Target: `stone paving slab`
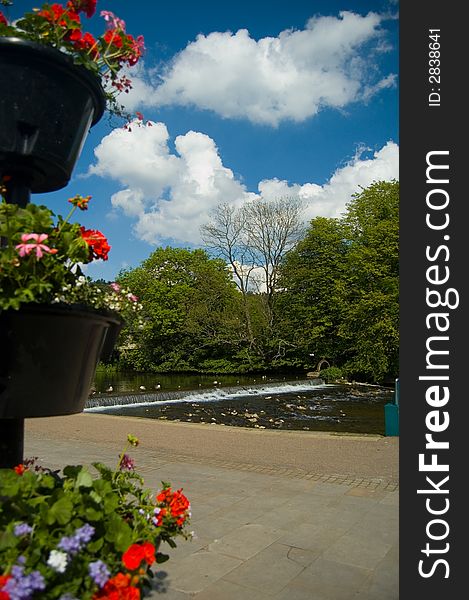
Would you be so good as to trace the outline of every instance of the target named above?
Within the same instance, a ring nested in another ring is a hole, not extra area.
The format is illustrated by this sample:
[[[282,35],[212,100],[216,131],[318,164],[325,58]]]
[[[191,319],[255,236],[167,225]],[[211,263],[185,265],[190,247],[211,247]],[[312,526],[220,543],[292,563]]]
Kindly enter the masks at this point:
[[[295,554],[295,549],[289,546],[275,542],[263,549],[241,565],[224,576],[223,580],[235,583],[242,582],[243,585],[259,592],[267,592],[272,595],[282,590],[311,563],[316,559],[317,555],[309,553],[309,561],[305,552]]]
[[[360,475],[358,467],[350,474],[345,473],[343,466],[330,460],[330,471],[317,474],[301,467],[289,468],[282,466],[281,445],[276,455],[271,448],[271,467],[256,463],[254,455],[247,461],[216,459],[179,453],[167,447],[159,449],[155,444],[148,450],[143,444],[131,452],[148,488],[159,489],[161,481],[169,481],[176,487],[182,487],[191,501],[193,517],[190,525],[196,535],[192,541],[179,540],[177,549],[165,548],[171,559],[157,570],[151,600],[398,600],[398,480],[389,474],[397,472],[397,465],[388,465],[382,477],[367,466]],[[26,430],[25,456],[39,456],[42,464],[58,469],[67,464],[88,464],[96,460],[112,465],[117,462],[122,438],[120,432],[90,439],[90,432],[82,429],[83,419],[78,420],[77,430],[66,429],[58,436],[56,427],[39,420]],[[338,437],[335,457],[348,448],[348,442]],[[370,443],[367,439],[362,447],[365,461]],[[106,423],[118,423],[118,418],[111,418]],[[297,465],[303,464],[299,455]]]

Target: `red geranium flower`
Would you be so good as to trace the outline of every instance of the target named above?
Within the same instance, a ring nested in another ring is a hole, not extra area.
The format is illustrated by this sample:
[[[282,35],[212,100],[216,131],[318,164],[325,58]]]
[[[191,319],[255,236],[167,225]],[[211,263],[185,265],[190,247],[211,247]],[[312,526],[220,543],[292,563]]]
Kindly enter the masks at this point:
[[[148,565],[154,564],[155,560],[155,547],[152,543],[148,542],[146,542],[142,544],[142,549],[145,561],[146,561]]]
[[[75,42],[81,39],[82,34],[79,28],[78,28],[67,32],[64,36],[64,38],[68,41]]]
[[[179,517],[185,513],[189,509],[190,505],[188,500],[182,493],[182,488],[173,493],[170,503],[170,509],[172,517]]]
[[[156,496],[156,500],[161,503],[166,503],[170,500],[172,492],[170,487],[169,487],[165,489],[164,489]]]
[[[3,588],[7,582],[11,577],[11,575],[0,575],[0,600],[10,600],[10,595],[6,592],[2,591]]]
[[[97,0],[71,0],[67,3],[67,7],[74,9],[77,13],[84,12],[89,19],[95,14],[96,8]]]
[[[182,523],[185,519],[185,514],[190,507],[190,504],[187,498],[182,493],[182,488],[174,492],[168,487],[160,492],[156,498],[157,502],[166,504],[169,508],[172,517],[184,517],[178,520],[178,525]]]
[[[119,573],[113,578],[108,580],[102,589],[93,595],[93,600],[140,600],[140,593],[139,589],[132,586],[131,583],[131,577],[127,574]]]
[[[67,10],[60,4],[53,4],[49,6],[46,5],[42,10],[38,12],[39,16],[52,23],[57,23],[60,27],[68,28],[75,23],[79,26],[81,26],[80,18],[78,14],[71,9]]]
[[[88,50],[91,56],[95,58],[99,56],[99,52],[97,47],[97,43],[94,37],[90,33],[86,32],[83,36],[77,39],[74,46],[77,50]]]
[[[51,22],[58,21],[65,11],[62,5],[58,4],[54,4],[44,8],[38,12],[38,16],[42,17],[47,20]]]
[[[111,44],[117,48],[122,48],[123,42],[122,37],[121,39],[122,32],[117,29],[108,29],[102,37],[107,44],[111,45]]]
[[[134,570],[138,568],[145,557],[144,551],[141,545],[137,544],[132,544],[125,552],[122,557],[122,561],[125,567],[130,570]]]
[[[19,475],[22,475],[27,469],[24,464],[21,463],[14,467],[14,471]]]
[[[143,560],[149,565],[153,564],[155,561],[155,546],[149,542],[146,542],[142,544],[132,544],[122,556],[122,561],[125,567],[129,570],[135,570],[140,567]]]
[[[108,243],[106,238],[100,231],[96,230],[88,230],[81,226],[81,233],[82,237],[86,242],[90,248],[91,253],[93,258],[100,258],[103,260],[108,260],[108,253],[112,247]]]

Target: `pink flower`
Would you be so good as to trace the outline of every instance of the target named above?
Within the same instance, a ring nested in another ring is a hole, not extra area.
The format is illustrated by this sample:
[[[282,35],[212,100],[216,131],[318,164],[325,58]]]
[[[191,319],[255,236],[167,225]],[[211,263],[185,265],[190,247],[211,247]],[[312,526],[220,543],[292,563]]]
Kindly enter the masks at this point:
[[[133,459],[126,454],[124,454],[120,460],[119,469],[122,471],[127,470],[132,472],[135,468],[135,463]]]
[[[42,258],[45,253],[56,254],[58,249],[52,249],[43,243],[45,241],[49,238],[47,234],[41,234],[31,233],[29,234],[22,234],[21,239],[23,243],[16,245],[16,250],[18,250],[20,257],[23,257],[30,254],[32,251],[36,251],[36,257],[38,260]],[[34,240],[34,242],[28,244],[29,240]]]
[[[131,52],[127,58],[127,61],[130,67],[131,66],[135,65],[145,50],[144,41],[144,37],[140,34],[136,39],[129,35],[127,37],[129,42],[131,46]]]
[[[113,290],[114,291],[118,293],[121,289],[121,286],[115,282],[114,282],[110,284],[110,286]]]
[[[116,16],[111,11],[107,11],[103,10],[100,14],[104,19],[107,23],[107,29],[119,29],[124,32],[125,32],[126,25],[124,21]]]

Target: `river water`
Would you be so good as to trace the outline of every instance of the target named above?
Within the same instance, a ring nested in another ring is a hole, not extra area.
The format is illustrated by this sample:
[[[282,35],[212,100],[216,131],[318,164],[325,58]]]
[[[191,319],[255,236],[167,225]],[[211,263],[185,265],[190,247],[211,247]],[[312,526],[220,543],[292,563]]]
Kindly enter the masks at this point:
[[[349,433],[384,434],[384,404],[393,401],[394,389],[360,384],[326,384],[319,379],[305,379],[298,375],[282,376],[230,376],[127,374],[118,373],[114,375],[99,374],[96,378],[93,392],[84,411],[167,420],[237,426],[265,429],[301,430]]]

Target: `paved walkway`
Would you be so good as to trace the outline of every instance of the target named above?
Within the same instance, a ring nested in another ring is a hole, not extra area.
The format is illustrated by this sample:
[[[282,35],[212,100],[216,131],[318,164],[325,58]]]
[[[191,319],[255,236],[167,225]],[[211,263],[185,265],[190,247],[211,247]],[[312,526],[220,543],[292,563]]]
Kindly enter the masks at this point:
[[[396,600],[398,596],[398,438],[257,430],[229,427],[168,422],[87,413],[68,417],[26,420],[25,456],[38,456],[44,465],[56,468],[72,463],[89,463],[98,460],[114,465],[128,433],[136,434],[142,444],[131,452],[147,486],[159,489],[161,481],[170,481],[176,489],[182,486],[192,505],[192,526],[197,537],[191,541],[181,540],[175,550],[168,549],[171,558],[158,569],[153,600]]]

